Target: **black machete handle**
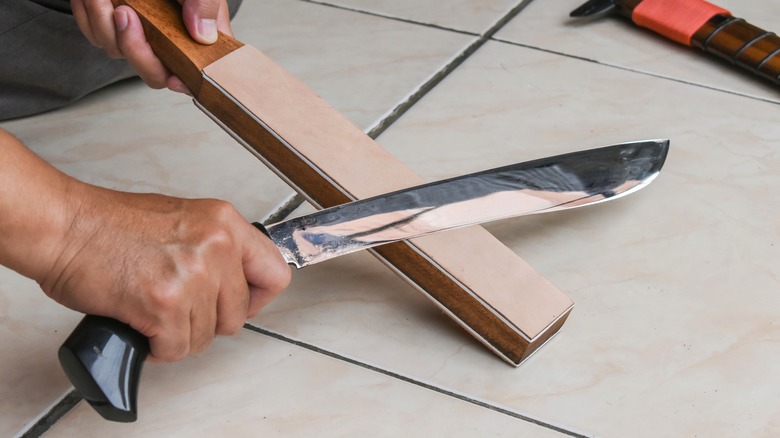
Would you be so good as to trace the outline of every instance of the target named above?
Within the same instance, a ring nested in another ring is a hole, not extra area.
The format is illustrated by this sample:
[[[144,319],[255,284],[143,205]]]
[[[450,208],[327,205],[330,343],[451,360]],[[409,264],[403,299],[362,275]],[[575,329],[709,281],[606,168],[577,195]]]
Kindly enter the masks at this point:
[[[137,418],[137,397],[143,364],[150,351],[148,339],[142,334],[126,324],[111,318],[86,315],[59,349],[58,355],[62,368],[74,387],[91,406],[105,419],[118,422],[134,422]],[[267,236],[267,232],[262,224],[256,222],[252,224]]]

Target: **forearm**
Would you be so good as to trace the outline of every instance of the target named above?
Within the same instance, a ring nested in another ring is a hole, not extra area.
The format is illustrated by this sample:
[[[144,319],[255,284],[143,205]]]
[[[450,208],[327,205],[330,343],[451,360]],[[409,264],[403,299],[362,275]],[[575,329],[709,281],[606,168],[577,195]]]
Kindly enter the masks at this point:
[[[40,283],[51,268],[60,252],[63,237],[77,211],[79,194],[83,189],[83,184],[61,172],[34,154],[18,140],[0,128],[0,150],[4,151],[0,162],[0,263]]]
[[[0,235],[0,263],[38,282],[47,295],[73,310],[119,319],[149,337],[152,357],[162,360],[176,360],[191,352],[203,350],[216,334],[231,334],[240,329],[248,315],[254,315],[290,282],[290,270],[274,245],[249,223],[227,202],[215,200],[190,200],[154,194],[137,194],[114,191],[80,182],[64,174],[35,155],[11,135],[0,129]]]

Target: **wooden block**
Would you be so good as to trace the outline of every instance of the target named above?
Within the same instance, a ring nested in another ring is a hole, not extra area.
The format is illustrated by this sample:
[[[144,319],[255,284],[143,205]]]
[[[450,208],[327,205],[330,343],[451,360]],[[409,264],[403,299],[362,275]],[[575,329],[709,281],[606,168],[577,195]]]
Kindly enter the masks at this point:
[[[122,0],[140,12],[149,39],[159,56],[192,89],[197,105],[319,209],[419,184],[424,181],[286,71],[254,48],[222,34],[217,44],[205,48],[191,41],[184,31],[175,1]],[[480,226],[466,228],[377,247],[373,251],[385,264],[428,297],[459,324],[507,362],[517,366],[559,330],[572,308],[572,301]]]

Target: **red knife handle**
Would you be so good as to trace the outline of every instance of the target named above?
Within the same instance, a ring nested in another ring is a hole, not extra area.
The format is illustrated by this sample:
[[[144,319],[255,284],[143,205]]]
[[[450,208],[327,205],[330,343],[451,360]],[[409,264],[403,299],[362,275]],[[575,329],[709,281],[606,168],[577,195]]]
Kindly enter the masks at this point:
[[[734,64],[752,71],[780,85],[780,37],[773,33],[752,25],[742,19],[726,15],[718,15],[710,20],[692,36],[692,45],[707,52],[718,56]]]

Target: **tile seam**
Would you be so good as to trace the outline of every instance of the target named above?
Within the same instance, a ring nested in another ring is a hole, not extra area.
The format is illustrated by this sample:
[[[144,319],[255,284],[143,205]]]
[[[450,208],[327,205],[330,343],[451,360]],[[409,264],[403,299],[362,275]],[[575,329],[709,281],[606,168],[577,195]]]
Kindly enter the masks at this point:
[[[63,395],[56,401],[34,421],[18,433],[15,438],[37,438],[42,436],[58,421],[74,408],[83,398],[73,388]]]
[[[472,36],[476,38],[438,70],[433,73],[426,80],[399,102],[366,132],[369,137],[376,139],[448,76],[452,73],[470,57],[496,33],[524,9],[533,0],[522,0],[501,17],[481,35],[476,33],[462,31],[455,29],[374,13],[313,0],[298,0],[303,2],[320,5],[407,23],[429,27],[439,30],[448,31]],[[275,210],[271,212],[263,223],[267,224],[283,220],[306,200],[299,194],[294,193]]]
[[[392,371],[327,349],[316,346],[252,324],[246,323],[244,329],[329,357],[394,379],[420,387],[424,389],[504,415],[568,436],[576,438],[590,438],[594,436],[575,431],[509,408],[502,407],[485,400],[449,389],[397,372]]]
[[[482,35],[471,34],[476,38],[441,68],[429,76],[427,80],[410,93],[407,98],[398,103],[384,118],[368,131],[368,135],[375,139],[377,138],[402,116],[438,85],[448,76],[456,70],[469,58],[481,48],[487,41],[491,40],[492,36],[525,8],[533,0],[522,0],[500,18],[486,31]],[[385,18],[396,19],[391,17]]]
[[[299,0],[305,2],[398,21],[450,32],[473,36],[475,40],[439,70],[392,110],[366,133],[375,140],[379,136],[445,78],[488,41],[492,39],[492,36],[521,11],[533,0],[522,0],[484,33],[480,35],[476,33],[410,20],[345,7],[312,0]],[[39,419],[20,432],[19,438],[30,438],[42,436],[58,421],[75,407],[83,399],[74,389],[67,393],[48,410],[41,414]],[[586,438],[587,436],[571,432],[512,411],[469,398],[462,395],[404,377],[358,361],[352,361],[356,365],[398,378],[489,409],[572,436]],[[293,192],[274,210],[261,221],[266,224],[282,220],[288,216],[304,202],[303,196]],[[310,346],[315,351],[350,362],[346,357],[326,353],[325,350],[319,351],[316,347]],[[263,330],[246,324],[245,327],[255,331]],[[274,337],[272,331],[264,334]],[[303,346],[308,344],[299,343],[295,345]]]
[[[381,13],[335,4],[325,2],[316,0],[300,0],[298,1],[317,5],[370,16],[416,25],[457,33],[474,36],[478,36],[478,32],[467,31],[435,24],[422,22]]]
[[[641,70],[600,61],[593,59],[572,54],[525,44],[499,38],[491,38],[490,40],[495,42],[528,49],[578,60],[593,63],[598,65],[647,76],[693,86],[704,89],[745,98],[776,105],[780,105],[780,101],[748,94],[740,92],[694,82]]]

